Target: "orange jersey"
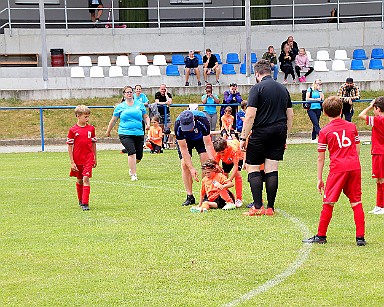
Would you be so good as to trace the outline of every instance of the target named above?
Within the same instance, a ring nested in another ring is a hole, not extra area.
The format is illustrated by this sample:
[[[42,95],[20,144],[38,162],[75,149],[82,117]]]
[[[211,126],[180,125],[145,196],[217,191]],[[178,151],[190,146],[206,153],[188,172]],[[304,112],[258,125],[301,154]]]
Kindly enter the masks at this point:
[[[222,126],[221,129],[229,130],[233,129],[232,127],[234,120],[234,116],[225,114],[221,117]]]
[[[227,145],[228,143],[234,145],[235,145],[238,151],[238,154],[239,160],[244,160],[245,152],[243,152],[240,148],[240,141],[238,139],[234,138],[235,139],[227,140]]]
[[[162,129],[159,125],[156,129],[154,126],[151,126],[148,132],[148,136],[150,141],[159,146],[162,146],[162,140],[163,134]],[[155,138],[157,139],[152,139]]]
[[[227,146],[224,150],[223,152],[217,153],[215,155],[215,161],[219,164],[220,160],[227,164],[231,164],[236,163],[240,160],[240,152],[241,154],[240,147],[236,143],[231,140],[232,141],[227,141]]]
[[[218,198],[220,194],[220,190],[219,189],[215,187],[214,182],[218,182],[222,185],[229,183],[231,181],[222,173],[217,173],[211,178],[205,177],[202,179],[201,196],[203,199],[206,194],[209,201],[213,201],[217,199]]]

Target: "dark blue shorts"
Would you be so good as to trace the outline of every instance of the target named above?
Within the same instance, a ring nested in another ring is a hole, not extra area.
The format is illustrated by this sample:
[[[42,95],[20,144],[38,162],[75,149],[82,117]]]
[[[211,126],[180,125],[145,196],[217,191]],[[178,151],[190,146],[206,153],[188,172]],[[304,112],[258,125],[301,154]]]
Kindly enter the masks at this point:
[[[195,148],[198,154],[200,154],[206,152],[206,150],[204,142],[202,138],[201,139],[192,141],[193,140],[186,140],[188,151],[191,157],[192,157],[192,150]],[[178,144],[176,140],[176,142],[179,158],[182,159],[182,157],[180,149]]]

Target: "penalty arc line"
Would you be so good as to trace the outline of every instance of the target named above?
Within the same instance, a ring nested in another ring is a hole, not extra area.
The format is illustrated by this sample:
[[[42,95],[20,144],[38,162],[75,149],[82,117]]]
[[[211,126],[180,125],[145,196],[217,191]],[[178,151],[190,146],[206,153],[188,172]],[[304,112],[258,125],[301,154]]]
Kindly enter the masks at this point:
[[[281,283],[286,280],[289,276],[293,275],[305,262],[308,258],[313,246],[312,244],[303,244],[298,253],[298,256],[294,262],[290,264],[288,268],[282,272],[258,287],[253,289],[247,293],[232,301],[222,306],[225,307],[232,307],[237,306],[242,303],[249,300],[258,295],[265,292]],[[275,209],[280,213],[286,218],[292,221],[296,225],[297,225],[303,234],[304,237],[309,237],[310,233],[308,227],[296,217],[290,215],[283,210]]]

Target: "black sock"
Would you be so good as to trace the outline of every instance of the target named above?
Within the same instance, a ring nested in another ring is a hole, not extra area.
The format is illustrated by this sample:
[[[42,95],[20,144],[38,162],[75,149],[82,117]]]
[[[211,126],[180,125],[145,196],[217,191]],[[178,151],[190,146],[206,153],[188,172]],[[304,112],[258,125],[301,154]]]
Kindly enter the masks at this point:
[[[249,182],[253,198],[255,208],[259,210],[262,206],[262,196],[263,182],[262,177],[260,172],[253,172],[248,174],[248,182]]]
[[[272,171],[274,172],[266,173],[265,175],[266,187],[267,199],[268,203],[268,207],[270,207],[273,209],[274,209],[274,205],[277,192],[278,188],[278,171]]]

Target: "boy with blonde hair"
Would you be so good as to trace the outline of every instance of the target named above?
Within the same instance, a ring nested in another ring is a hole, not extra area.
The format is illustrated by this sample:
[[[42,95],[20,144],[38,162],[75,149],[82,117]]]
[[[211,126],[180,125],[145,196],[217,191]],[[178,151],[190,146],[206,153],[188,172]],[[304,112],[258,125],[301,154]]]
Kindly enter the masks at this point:
[[[78,105],[75,109],[75,114],[77,118],[77,123],[69,130],[67,138],[68,152],[71,164],[70,177],[77,177],[76,187],[79,204],[83,211],[89,210],[90,180],[92,176],[92,168],[96,167],[97,163],[96,156],[96,138],[94,126],[88,124],[90,115],[90,109],[84,105]]]

